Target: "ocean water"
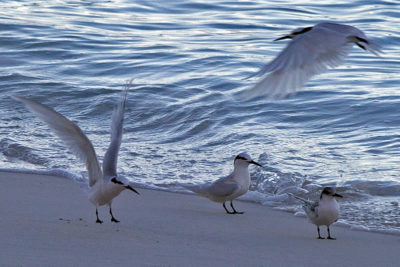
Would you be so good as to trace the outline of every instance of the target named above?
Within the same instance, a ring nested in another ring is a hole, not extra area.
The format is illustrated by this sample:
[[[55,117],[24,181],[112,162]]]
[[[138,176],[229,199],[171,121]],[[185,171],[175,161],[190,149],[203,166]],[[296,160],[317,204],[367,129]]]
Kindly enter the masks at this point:
[[[334,185],[345,198],[341,200],[342,222],[366,229],[393,232],[400,232],[400,89],[399,52],[400,7],[398,1],[212,1],[178,0],[166,1],[78,0],[32,1],[0,1],[0,129],[0,168],[67,171],[84,180],[85,168],[40,121],[9,96],[16,95],[31,97],[54,108],[78,124],[92,141],[101,161],[108,144],[111,111],[120,97],[126,81],[133,78],[133,86],[128,96],[124,133],[118,168],[121,174],[136,184],[179,192],[182,183],[199,183],[211,181],[230,172],[236,154],[246,151],[265,168],[251,167],[252,185],[246,199],[293,212],[301,210],[299,203],[287,197],[286,191],[316,200],[323,185]],[[245,79],[271,60],[288,43],[272,41],[298,27],[311,26],[323,20],[349,24],[358,27],[370,37],[383,45],[384,54],[379,58],[354,46],[344,65],[313,78],[300,92],[283,99],[240,101],[235,96],[255,83],[257,79]]]

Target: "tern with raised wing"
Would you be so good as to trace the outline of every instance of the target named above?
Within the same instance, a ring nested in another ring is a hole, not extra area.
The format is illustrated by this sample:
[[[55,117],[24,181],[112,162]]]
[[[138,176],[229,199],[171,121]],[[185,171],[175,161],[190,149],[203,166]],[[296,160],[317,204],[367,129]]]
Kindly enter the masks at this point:
[[[294,197],[304,202],[303,207],[310,222],[316,225],[318,234],[318,239],[324,239],[320,234],[320,226],[323,225],[327,226],[328,235],[327,239],[336,240],[330,234],[330,225],[338,220],[339,214],[339,205],[334,197],[338,197],[342,198],[342,195],[336,193],[335,188],[331,187],[325,187],[322,191],[320,195],[320,200],[315,202],[307,200],[291,194]]]
[[[234,207],[232,201],[238,197],[244,194],[249,190],[250,184],[250,175],[248,167],[251,163],[260,167],[261,165],[253,160],[248,154],[243,152],[236,156],[234,160],[234,168],[233,172],[229,175],[221,178],[209,184],[189,185],[185,185],[186,188],[204,197],[206,197],[215,202],[221,203],[227,214],[242,214],[245,212],[238,212]],[[226,201],[230,201],[230,205],[233,211],[228,210],[225,204]]]
[[[250,77],[259,76],[263,76],[253,87],[241,93],[242,99],[251,99],[257,97],[282,97],[294,92],[301,87],[313,76],[322,73],[331,68],[337,67],[343,63],[345,58],[349,53],[351,48],[355,44],[362,49],[377,55],[381,52],[378,44],[370,39],[360,30],[353,26],[328,22],[323,22],[311,27],[299,28],[294,30],[289,34],[275,40],[276,41],[287,39],[291,39],[285,49],[278,54],[278,56],[265,66],[258,72]]]
[[[123,190],[127,189],[139,194],[136,190],[129,185],[124,183],[118,176],[116,172],[118,155],[122,139],[125,103],[129,85],[127,84],[122,100],[117,106],[112,114],[111,131],[111,141],[104,157],[102,169],[101,168],[92,143],[78,126],[62,115],[51,108],[35,101],[23,97],[13,96],[14,99],[23,103],[29,110],[46,123],[53,132],[62,140],[69,150],[75,154],[86,166],[88,172],[89,182],[88,198],[96,207],[96,223],[102,223],[103,221],[99,219],[98,212],[98,206],[108,205],[111,217],[111,221],[116,223],[120,222],[113,216],[111,205],[114,198],[120,194]]]

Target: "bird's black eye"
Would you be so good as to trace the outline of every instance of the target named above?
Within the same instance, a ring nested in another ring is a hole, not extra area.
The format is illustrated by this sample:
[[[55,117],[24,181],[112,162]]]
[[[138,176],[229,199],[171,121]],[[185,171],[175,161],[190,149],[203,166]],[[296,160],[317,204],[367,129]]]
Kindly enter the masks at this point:
[[[249,160],[241,156],[236,156],[235,160],[241,159],[242,160],[248,161]]]
[[[326,193],[330,193],[331,190],[329,190],[331,189],[327,187],[323,189],[323,192]]]

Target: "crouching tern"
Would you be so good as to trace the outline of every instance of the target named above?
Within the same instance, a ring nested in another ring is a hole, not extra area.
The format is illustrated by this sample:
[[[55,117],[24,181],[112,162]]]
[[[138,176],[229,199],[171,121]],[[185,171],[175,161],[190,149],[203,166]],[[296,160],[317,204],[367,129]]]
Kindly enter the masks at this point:
[[[241,93],[242,99],[250,99],[261,96],[272,97],[281,97],[294,92],[301,87],[313,76],[325,72],[327,69],[336,67],[342,64],[345,58],[354,44],[364,50],[367,50],[376,55],[381,52],[378,44],[371,40],[360,30],[352,26],[328,22],[323,22],[311,27],[299,28],[294,30],[289,34],[275,40],[276,41],[287,39],[292,39],[284,50],[280,52],[278,56],[265,66],[261,70],[250,77],[267,75],[257,82],[255,86]]]
[[[339,214],[339,205],[334,197],[343,197],[337,193],[333,187],[325,187],[322,191],[320,196],[320,200],[313,202],[299,197],[292,194],[290,195],[304,202],[303,207],[309,220],[317,226],[318,239],[324,239],[320,234],[320,230],[319,226],[323,225],[327,226],[328,235],[327,239],[336,240],[330,234],[330,225],[338,220]]]
[[[23,103],[32,112],[42,120],[47,123],[50,128],[80,160],[86,164],[89,180],[89,185],[88,198],[96,207],[96,223],[102,223],[98,216],[98,206],[108,205],[111,217],[111,221],[116,223],[120,222],[113,216],[111,205],[113,199],[120,194],[123,190],[128,189],[138,194],[136,190],[129,185],[125,185],[119,178],[116,171],[118,154],[121,144],[123,128],[124,112],[126,97],[129,86],[127,84],[122,100],[117,106],[112,114],[111,129],[111,141],[104,157],[102,169],[100,167],[93,145],[87,137],[78,126],[51,108],[35,101],[23,97],[13,96],[14,99]]]
[[[184,187],[204,197],[206,197],[213,201],[221,203],[227,214],[242,214],[245,212],[238,212],[234,207],[232,201],[238,197],[244,194],[249,190],[250,182],[250,174],[248,168],[249,165],[252,164],[262,167],[260,164],[252,160],[252,158],[246,153],[241,153],[235,157],[234,162],[234,168],[233,172],[229,175],[221,178],[215,181],[210,184],[190,185],[184,185]],[[225,201],[230,201],[230,205],[232,209],[230,212],[225,205]]]

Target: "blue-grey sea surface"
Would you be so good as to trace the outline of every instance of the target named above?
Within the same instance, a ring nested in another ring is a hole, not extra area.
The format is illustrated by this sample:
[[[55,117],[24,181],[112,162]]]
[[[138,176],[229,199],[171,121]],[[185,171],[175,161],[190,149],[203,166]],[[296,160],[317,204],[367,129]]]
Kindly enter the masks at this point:
[[[85,176],[85,168],[49,130],[47,126],[9,96],[16,95],[29,97],[52,107],[78,124],[92,141],[101,161],[110,139],[110,118],[113,107],[120,100],[125,81],[133,79],[133,85],[128,95],[124,133],[118,168],[121,174],[135,183],[173,191],[181,189],[181,184],[208,182],[230,173],[235,155],[245,150],[265,168],[251,167],[252,184],[247,199],[295,212],[301,209],[300,204],[285,193],[289,192],[316,200],[323,185],[334,185],[345,198],[340,200],[343,222],[371,229],[400,232],[400,87],[399,57],[400,2],[392,0],[345,1],[179,0],[164,1],[124,0],[76,0],[30,1],[0,1],[0,168],[43,170],[58,169]],[[259,99],[242,101],[235,96],[256,83],[256,78],[246,79],[274,57],[289,41],[272,41],[298,27],[311,26],[324,20],[354,25],[382,45],[384,54],[379,57],[354,47],[343,65],[311,79],[302,90],[283,99]]]

